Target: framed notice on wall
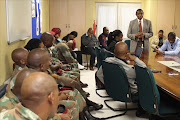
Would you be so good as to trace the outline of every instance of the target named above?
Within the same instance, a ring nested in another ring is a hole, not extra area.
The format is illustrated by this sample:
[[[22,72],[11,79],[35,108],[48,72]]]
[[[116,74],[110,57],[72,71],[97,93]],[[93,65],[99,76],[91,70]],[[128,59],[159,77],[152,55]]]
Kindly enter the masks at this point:
[[[24,40],[32,37],[32,17],[31,4],[31,0],[6,0],[6,4],[7,26],[7,40],[8,44],[10,44],[17,41],[22,40]]]

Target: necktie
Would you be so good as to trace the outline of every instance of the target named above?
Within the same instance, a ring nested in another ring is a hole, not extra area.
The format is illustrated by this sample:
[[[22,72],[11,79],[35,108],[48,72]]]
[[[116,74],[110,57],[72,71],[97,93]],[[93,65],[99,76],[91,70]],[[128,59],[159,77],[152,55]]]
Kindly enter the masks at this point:
[[[139,32],[142,32],[141,19],[139,22]],[[140,41],[142,41],[142,38],[139,38]]]
[[[141,19],[139,22],[139,32],[142,32]]]

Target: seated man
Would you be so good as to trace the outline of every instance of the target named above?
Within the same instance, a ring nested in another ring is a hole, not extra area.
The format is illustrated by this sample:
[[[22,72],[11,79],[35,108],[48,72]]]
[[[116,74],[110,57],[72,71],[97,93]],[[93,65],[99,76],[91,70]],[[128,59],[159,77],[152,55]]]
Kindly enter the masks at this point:
[[[35,70],[29,69],[30,70],[25,69],[23,70],[22,70],[18,73],[17,78],[15,82],[15,84],[13,88],[7,91],[5,95],[0,99],[0,112],[10,109],[13,109],[17,103],[18,104],[20,102],[21,94],[21,88],[24,78],[31,74],[31,73],[35,72]]]
[[[21,99],[22,105],[21,103],[17,104],[15,108],[10,110],[5,111],[1,113],[0,114],[0,118],[1,120],[5,119],[12,120],[18,120],[22,119],[33,120],[46,120],[53,117],[57,112],[59,100],[59,93],[58,88],[56,82],[52,77],[45,73],[39,72],[35,73],[33,73],[26,78],[25,79],[22,85],[21,92]],[[59,120],[61,120],[61,118],[56,118]]]
[[[29,54],[28,50],[27,50],[23,48],[18,48],[14,50],[13,51],[11,55],[12,59],[13,60],[15,64],[14,63],[15,67],[13,73],[11,77],[10,81],[6,81],[5,85],[6,84],[9,84],[7,88],[8,91],[9,87],[11,90],[14,85],[15,81],[15,79],[11,79],[15,77],[18,72],[25,68],[26,68],[27,58],[28,54]]]
[[[128,47],[126,43],[122,42],[118,42],[115,46],[115,48],[114,52],[116,56],[117,57],[110,57],[106,58],[105,62],[106,61],[112,63],[118,64],[122,65],[126,72],[126,76],[127,75],[131,90],[132,94],[136,94],[137,92],[137,84],[135,83],[136,75],[135,70],[133,65],[129,65],[127,62],[127,60],[129,60],[133,61],[138,65],[144,67],[146,67],[145,63],[138,58],[129,54],[128,51]],[[100,79],[102,83],[104,83],[103,76],[102,65],[97,73],[97,77]]]
[[[98,39],[100,43],[100,47],[103,48],[107,49],[107,44],[109,32],[109,29],[106,27],[103,28],[103,33],[99,35]]]
[[[81,49],[82,53],[90,54],[91,55],[90,62],[90,70],[95,70],[93,68],[95,61],[96,53],[95,52],[95,48],[94,48],[96,44],[97,40],[95,35],[93,33],[93,29],[91,28],[89,28],[87,32],[86,34],[85,32],[85,34],[81,36]]]
[[[63,76],[67,76],[67,74],[69,74],[69,78],[75,78],[71,75],[74,75],[80,72],[78,68],[76,59],[74,59],[69,50],[68,46],[64,43],[59,43],[58,45],[54,46],[53,45],[54,37],[49,33],[46,32],[42,34],[40,39],[42,40],[46,48],[45,48],[48,52],[49,53],[51,58],[50,60],[50,67],[52,68],[51,66],[55,66],[58,67],[54,70],[50,69],[54,72],[56,72],[60,69],[57,69],[60,67],[60,63],[63,63],[60,61],[64,61],[64,60],[70,65],[71,65],[72,70],[70,71],[65,71],[67,72],[61,71],[64,73],[60,75]],[[84,84],[80,81],[82,86],[85,87],[89,86],[86,84]],[[77,77],[80,75],[75,76]],[[78,80],[80,80],[79,78]],[[62,58],[64,59],[61,59]]]
[[[15,83],[15,85],[12,90],[7,91],[7,92],[0,100],[0,112],[2,112],[6,110],[9,110],[15,108],[15,107],[19,102],[20,104],[21,98],[21,90],[22,84],[25,78],[31,74],[32,73],[36,72],[35,70],[31,69],[25,69],[21,71],[20,71],[17,76]],[[80,107],[76,108],[78,106],[76,102],[72,101],[70,101],[67,103],[71,106],[68,106],[67,110],[67,114],[57,114],[56,117],[59,117],[57,116],[64,118],[66,116],[79,114],[79,108]],[[59,103],[59,105],[61,101],[66,100],[65,95],[62,95],[65,93],[61,93],[59,96],[60,101]],[[78,117],[77,115],[76,119]]]
[[[170,32],[168,35],[168,38],[165,42],[161,48],[157,49],[156,50],[157,55],[158,54],[171,55],[175,55],[180,56],[180,40],[177,36],[176,38],[176,34],[174,32]],[[166,51],[167,50],[169,51]]]
[[[83,110],[85,107],[87,102],[88,107],[89,106],[93,106],[94,109],[97,110],[101,109],[104,106],[100,104],[100,105],[93,102],[88,99],[85,93],[85,92],[77,82],[71,79],[56,75],[57,74],[52,74],[52,76],[56,78],[57,83],[61,85],[62,86],[70,87],[74,88],[70,91],[68,91],[68,93],[70,96],[70,100],[76,101],[77,102],[79,106],[79,110],[80,112],[84,112]],[[29,53],[27,61],[27,65],[28,67],[33,69],[37,71],[46,72],[47,72],[47,69],[49,69],[49,62],[50,57],[47,51],[46,51],[42,49],[38,48],[33,50]],[[62,104],[66,106],[67,105],[65,101],[64,103],[61,102]],[[86,114],[88,114],[86,110],[85,108]],[[64,92],[66,92],[65,90]],[[80,94],[79,92],[80,90]]]
[[[152,39],[151,43],[151,47],[154,51],[157,47],[157,49],[161,47],[165,41],[166,39],[167,38],[163,35],[164,31],[163,30],[159,30],[158,35],[154,36]]]

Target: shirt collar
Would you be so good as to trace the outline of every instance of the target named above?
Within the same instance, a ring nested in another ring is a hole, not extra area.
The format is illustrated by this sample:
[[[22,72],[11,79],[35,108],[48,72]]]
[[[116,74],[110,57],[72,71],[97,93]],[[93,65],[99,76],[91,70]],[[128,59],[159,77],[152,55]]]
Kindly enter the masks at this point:
[[[86,36],[88,36],[88,33],[86,31]]]
[[[140,20],[138,18],[137,19],[139,24],[139,21],[141,21],[142,24],[143,22],[143,18]]]
[[[25,118],[29,120],[41,120],[38,115],[37,115],[33,112],[27,108],[26,108],[20,103],[16,105],[16,110]]]
[[[18,98],[13,94],[11,90],[8,90],[7,94],[6,95],[12,103],[16,103],[16,104],[20,102]]]
[[[108,35],[106,35],[103,33],[101,34],[104,35],[106,37],[108,37]]]
[[[126,60],[124,59],[119,58],[116,56],[115,55],[116,58],[126,63],[127,64],[128,64]]]

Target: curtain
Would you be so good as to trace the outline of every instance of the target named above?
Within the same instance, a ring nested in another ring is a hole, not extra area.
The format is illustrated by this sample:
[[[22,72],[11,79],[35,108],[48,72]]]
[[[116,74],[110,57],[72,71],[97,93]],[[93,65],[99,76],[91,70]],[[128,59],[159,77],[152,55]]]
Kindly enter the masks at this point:
[[[96,3],[96,12],[97,30],[97,36],[99,36],[103,31],[103,27],[108,27],[110,31],[110,32],[116,30],[116,29],[120,29],[123,33],[123,38],[126,39],[127,39],[127,33],[130,21],[136,18],[136,10],[142,7],[140,3]]]

